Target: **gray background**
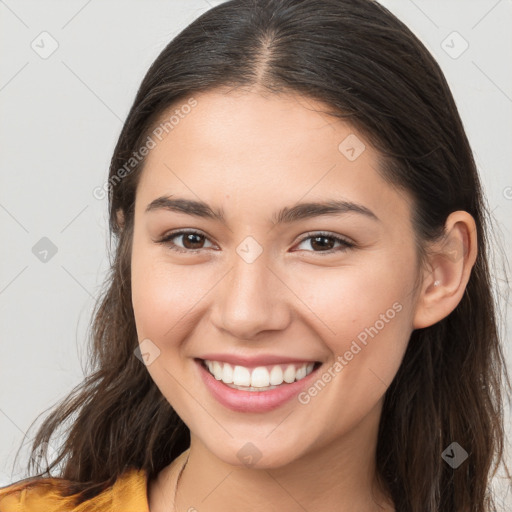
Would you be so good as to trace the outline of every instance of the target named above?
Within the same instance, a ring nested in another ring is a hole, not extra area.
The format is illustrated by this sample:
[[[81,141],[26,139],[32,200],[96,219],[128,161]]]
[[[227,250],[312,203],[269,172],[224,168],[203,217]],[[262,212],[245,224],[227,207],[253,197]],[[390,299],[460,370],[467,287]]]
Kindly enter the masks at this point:
[[[105,182],[114,145],[139,84],[150,64],[171,38],[207,9],[222,2],[210,0],[125,1],[104,0],[38,1],[0,0],[0,127],[1,153],[0,219],[2,260],[0,267],[0,434],[0,486],[24,477],[25,451],[13,468],[16,450],[33,438],[35,427],[26,432],[32,421],[82,380],[86,366],[86,332],[92,308],[108,265],[107,201],[94,198],[92,190]],[[511,254],[512,177],[510,148],[512,139],[512,0],[387,0],[382,2],[413,30],[438,60],[452,89],[479,167],[491,209],[495,216],[504,248]],[[509,366],[512,361],[510,337],[506,337]],[[508,325],[512,325],[510,308],[503,309]]]

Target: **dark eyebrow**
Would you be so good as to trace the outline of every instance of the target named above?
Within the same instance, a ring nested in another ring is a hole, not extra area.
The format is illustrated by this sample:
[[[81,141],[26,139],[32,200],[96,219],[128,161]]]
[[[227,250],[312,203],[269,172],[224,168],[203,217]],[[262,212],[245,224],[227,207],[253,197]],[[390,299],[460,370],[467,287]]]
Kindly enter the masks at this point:
[[[330,200],[323,202],[318,202],[300,203],[291,207],[285,207],[278,212],[270,219],[273,224],[291,223],[301,220],[324,215],[337,215],[347,213],[358,213],[378,221],[378,217],[369,209],[365,206],[348,201],[342,200]],[[146,208],[146,212],[162,209],[172,211],[183,213],[194,216],[216,220],[226,225],[223,209],[216,209],[201,201],[192,200],[180,198],[174,198],[171,196],[162,196],[152,201]]]

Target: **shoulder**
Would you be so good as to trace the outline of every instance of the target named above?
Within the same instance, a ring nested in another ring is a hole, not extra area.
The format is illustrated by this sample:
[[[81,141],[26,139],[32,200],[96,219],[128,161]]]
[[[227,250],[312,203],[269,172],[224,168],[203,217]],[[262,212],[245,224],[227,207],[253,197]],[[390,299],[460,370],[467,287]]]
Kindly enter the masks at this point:
[[[0,488],[0,512],[22,512],[36,510],[39,505],[50,512],[59,510],[58,505],[60,500],[61,504],[65,499],[59,496],[61,487],[59,484],[61,479],[53,478],[28,478],[4,487]]]
[[[67,481],[61,478],[47,477],[31,478],[19,481],[5,487],[0,488],[0,512],[95,512],[99,511],[106,512],[149,512],[147,497],[147,476],[144,471],[133,468],[129,468],[117,479],[113,486],[107,488],[100,494],[74,507],[74,495],[68,496],[63,495]]]

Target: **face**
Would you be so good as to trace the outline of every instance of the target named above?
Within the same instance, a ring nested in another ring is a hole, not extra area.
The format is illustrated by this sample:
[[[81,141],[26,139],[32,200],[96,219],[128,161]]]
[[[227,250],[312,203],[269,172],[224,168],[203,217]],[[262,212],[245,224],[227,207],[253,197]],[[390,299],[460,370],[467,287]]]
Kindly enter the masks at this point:
[[[259,93],[217,90],[193,96],[198,103],[149,152],[136,193],[132,258],[132,298],[139,343],[148,354],[147,368],[156,385],[204,447],[228,464],[241,465],[244,449],[262,467],[282,466],[344,437],[381,410],[383,396],[398,369],[412,331],[415,302],[413,291],[418,272],[409,198],[385,182],[377,172],[377,152],[351,126],[321,112],[324,105],[299,95],[263,96]],[[329,203],[336,208],[302,207],[305,203]],[[233,384],[253,385],[253,391],[232,388]],[[218,360],[212,364],[213,377],[202,360]],[[204,208],[193,208],[192,201],[206,203]]]

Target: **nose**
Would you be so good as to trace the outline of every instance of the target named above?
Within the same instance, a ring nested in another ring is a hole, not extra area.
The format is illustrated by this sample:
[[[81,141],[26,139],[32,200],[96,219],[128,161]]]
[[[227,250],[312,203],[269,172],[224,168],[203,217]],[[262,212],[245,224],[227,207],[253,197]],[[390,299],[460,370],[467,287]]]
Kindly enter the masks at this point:
[[[256,260],[250,263],[235,253],[232,262],[231,268],[216,288],[216,294],[213,304],[212,322],[220,330],[228,333],[236,339],[252,340],[263,331],[285,330],[291,319],[290,305],[288,302],[293,295],[276,271],[272,267],[272,263],[264,252]]]

